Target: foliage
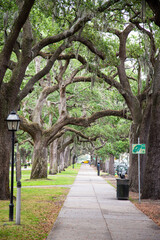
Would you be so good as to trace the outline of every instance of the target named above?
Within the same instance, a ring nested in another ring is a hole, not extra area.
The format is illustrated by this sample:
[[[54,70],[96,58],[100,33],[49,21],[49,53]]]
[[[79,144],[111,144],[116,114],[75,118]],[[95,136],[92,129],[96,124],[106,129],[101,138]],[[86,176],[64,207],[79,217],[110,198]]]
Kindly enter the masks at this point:
[[[102,130],[103,134],[105,137],[107,141],[104,147],[98,150],[97,152],[98,156],[100,156],[104,159],[105,159],[111,154],[118,158],[120,154],[125,152],[129,152],[129,144],[128,133],[130,125],[130,124],[131,123],[121,119],[114,120],[116,119],[112,118],[108,119],[108,123],[105,127],[105,125],[103,125]]]

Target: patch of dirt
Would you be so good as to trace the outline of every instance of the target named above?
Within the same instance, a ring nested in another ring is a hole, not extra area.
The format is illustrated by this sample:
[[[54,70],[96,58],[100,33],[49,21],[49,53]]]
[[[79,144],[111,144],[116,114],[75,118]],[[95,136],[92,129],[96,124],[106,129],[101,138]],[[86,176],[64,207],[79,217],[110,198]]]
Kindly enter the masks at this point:
[[[133,202],[138,209],[139,209],[150,218],[159,226],[160,226],[160,200],[156,201],[158,200],[152,200],[148,199],[148,200],[145,199],[141,201],[141,204]]]
[[[48,235],[52,228],[53,228],[53,224],[54,224],[61,209],[63,205],[69,191],[69,189],[65,189],[65,194],[63,195],[57,196],[53,196],[52,199],[54,200],[49,202],[47,206],[44,207],[47,209],[46,214],[43,219],[42,219],[40,223],[41,231],[42,231]],[[46,240],[46,237],[45,239],[42,240]],[[44,210],[45,209],[41,210],[44,211]]]
[[[151,219],[159,226],[160,226],[160,200],[145,199],[141,199],[141,203],[139,203],[139,194],[135,192],[130,191],[129,193],[129,197],[133,204],[141,211]],[[107,175],[102,173],[101,176],[106,179],[106,181],[116,188],[116,177],[111,175]]]

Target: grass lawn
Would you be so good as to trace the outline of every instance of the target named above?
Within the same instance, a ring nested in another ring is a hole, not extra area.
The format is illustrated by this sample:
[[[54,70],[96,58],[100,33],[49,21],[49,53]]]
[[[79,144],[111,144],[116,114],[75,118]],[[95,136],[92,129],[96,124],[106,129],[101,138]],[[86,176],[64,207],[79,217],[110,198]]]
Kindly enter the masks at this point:
[[[73,170],[72,166],[68,167],[66,170],[61,172],[61,173],[54,175],[48,175],[48,178],[46,179],[30,180],[30,174],[31,170],[23,170],[21,175],[21,180],[22,186],[34,186],[55,185],[72,185],[74,181],[79,169],[81,165],[79,164],[75,164],[75,168]],[[14,179],[14,186],[16,186],[16,176]]]
[[[55,221],[67,195],[69,191],[69,188],[59,187],[54,187],[54,185],[65,185],[73,183],[80,167],[78,164],[73,170],[70,166],[65,172],[52,176],[48,175],[48,179],[38,180],[29,180],[30,174],[30,170],[22,170],[22,178],[21,201],[21,225],[16,225],[16,200],[14,200],[14,222],[9,222],[9,200],[5,201],[0,200],[0,239],[3,240],[33,240],[31,239],[44,240],[52,228]],[[46,187],[40,188],[23,188],[23,186],[39,186],[45,185]],[[48,185],[53,185],[53,188],[47,188],[47,184]],[[16,196],[16,188],[14,188],[14,196]]]

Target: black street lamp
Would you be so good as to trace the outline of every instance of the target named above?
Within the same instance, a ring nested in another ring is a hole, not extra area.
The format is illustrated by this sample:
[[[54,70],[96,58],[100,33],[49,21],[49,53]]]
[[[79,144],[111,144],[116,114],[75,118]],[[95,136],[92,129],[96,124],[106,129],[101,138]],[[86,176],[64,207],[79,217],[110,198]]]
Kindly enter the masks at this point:
[[[11,192],[10,196],[9,213],[9,221],[13,221],[13,211],[14,207],[13,200],[13,191],[14,169],[14,151],[15,135],[15,130],[16,132],[19,128],[20,121],[19,117],[16,113],[15,111],[11,111],[11,112],[8,116],[6,120],[7,122],[9,132],[10,131],[12,131],[12,155],[11,172]]]

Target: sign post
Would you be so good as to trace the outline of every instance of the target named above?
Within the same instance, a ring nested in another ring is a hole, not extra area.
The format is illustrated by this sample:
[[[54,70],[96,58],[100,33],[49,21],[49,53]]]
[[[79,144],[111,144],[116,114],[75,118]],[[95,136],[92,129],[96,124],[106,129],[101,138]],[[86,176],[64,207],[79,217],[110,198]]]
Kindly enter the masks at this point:
[[[139,203],[141,203],[140,190],[141,189],[140,182],[140,153],[138,153],[138,179],[139,193]],[[138,137],[138,144],[140,144],[140,141]]]
[[[20,221],[21,209],[21,180],[20,182],[21,178],[21,161],[19,152],[18,145],[17,146],[17,155],[16,168],[16,172],[17,188],[17,192],[16,207],[16,224],[19,225],[20,225]]]
[[[145,154],[146,152],[145,144],[140,144],[140,140],[138,137],[138,144],[132,144],[132,153],[134,154],[138,154],[138,182],[139,196],[139,203],[141,203],[140,192],[141,185],[139,184],[141,184],[140,181],[140,154]]]

